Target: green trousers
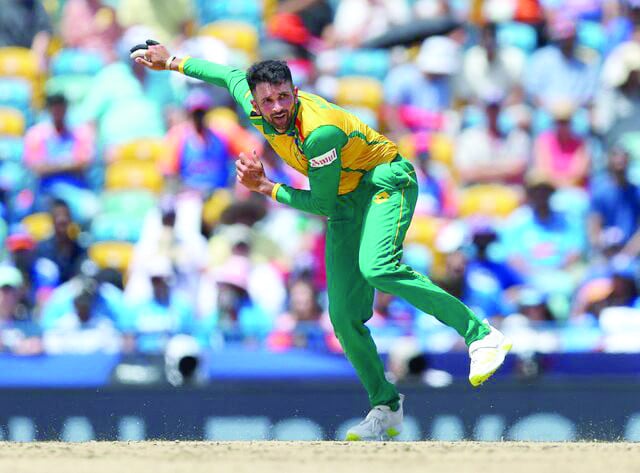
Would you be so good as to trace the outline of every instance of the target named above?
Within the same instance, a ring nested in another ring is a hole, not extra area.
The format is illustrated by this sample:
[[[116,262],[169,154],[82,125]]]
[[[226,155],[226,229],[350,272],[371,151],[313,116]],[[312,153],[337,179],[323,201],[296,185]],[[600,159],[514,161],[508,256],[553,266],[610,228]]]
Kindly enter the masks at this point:
[[[399,399],[395,386],[386,380],[383,365],[365,322],[371,318],[375,289],[401,297],[420,310],[433,316],[459,333],[468,345],[474,341],[483,338],[489,331],[479,318],[463,303],[434,284],[427,277],[416,272],[401,262],[403,241],[412,218],[418,194],[415,171],[411,163],[399,156],[391,163],[380,165],[366,174],[353,192],[339,197],[337,212],[328,222],[326,255],[329,313],[336,335],[368,394],[371,405],[388,405],[396,410]]]

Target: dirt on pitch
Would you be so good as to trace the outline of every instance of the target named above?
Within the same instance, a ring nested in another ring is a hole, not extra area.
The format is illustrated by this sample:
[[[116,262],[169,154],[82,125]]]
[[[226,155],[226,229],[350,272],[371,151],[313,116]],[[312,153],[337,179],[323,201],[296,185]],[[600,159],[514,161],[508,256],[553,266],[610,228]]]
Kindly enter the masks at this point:
[[[579,473],[598,472],[615,473],[640,472],[640,443],[550,443],[406,442],[378,443],[304,442],[181,442],[146,441],[142,442],[34,443],[0,443],[0,472],[23,473],[213,473],[225,472],[244,473],[326,472],[331,473],[434,473],[438,472],[519,473]]]

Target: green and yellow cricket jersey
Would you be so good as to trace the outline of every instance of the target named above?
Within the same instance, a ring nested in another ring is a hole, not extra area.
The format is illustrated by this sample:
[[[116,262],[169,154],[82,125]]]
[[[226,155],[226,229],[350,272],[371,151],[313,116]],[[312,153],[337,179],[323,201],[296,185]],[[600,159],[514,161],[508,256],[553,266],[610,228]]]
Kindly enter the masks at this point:
[[[276,183],[272,197],[278,201],[298,209],[320,215],[331,216],[336,206],[337,197],[354,191],[364,174],[380,164],[391,162],[398,154],[396,145],[385,137],[372,129],[352,114],[314,94],[299,92],[292,122],[286,133],[278,133],[262,116],[257,114],[251,103],[252,96],[244,71],[198,59],[187,57],[180,62],[179,69],[184,74],[228,89],[235,100],[249,117],[252,124],[262,133],[279,156],[289,165],[309,178],[310,190],[304,191]]]

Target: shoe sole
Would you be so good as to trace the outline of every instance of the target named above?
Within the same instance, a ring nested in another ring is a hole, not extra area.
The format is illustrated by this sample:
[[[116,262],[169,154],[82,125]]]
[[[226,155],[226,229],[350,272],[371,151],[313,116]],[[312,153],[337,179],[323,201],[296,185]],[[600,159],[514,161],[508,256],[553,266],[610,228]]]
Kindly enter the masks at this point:
[[[505,360],[506,356],[512,348],[512,343],[509,339],[505,339],[499,348],[500,354],[497,360],[496,366],[491,370],[485,373],[468,378],[470,383],[473,387],[479,387],[484,383],[501,367]]]
[[[399,430],[394,428],[390,428],[378,439],[364,439],[358,435],[354,433],[347,433],[345,440],[350,442],[359,441],[363,441],[367,440],[376,441],[374,440],[380,441],[393,440],[402,432]]]

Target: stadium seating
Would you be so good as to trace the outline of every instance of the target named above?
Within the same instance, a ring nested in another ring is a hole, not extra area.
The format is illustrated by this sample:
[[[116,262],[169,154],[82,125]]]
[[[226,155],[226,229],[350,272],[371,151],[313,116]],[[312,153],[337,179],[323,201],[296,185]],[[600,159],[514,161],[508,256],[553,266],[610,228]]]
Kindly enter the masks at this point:
[[[6,107],[0,107],[0,135],[5,136],[21,137],[24,133],[25,129],[25,120],[23,115],[18,109]]]
[[[461,217],[479,216],[504,218],[519,206],[521,198],[519,193],[511,187],[495,184],[483,184],[461,189],[459,195],[459,212]]]
[[[145,189],[155,193],[161,192],[163,188],[163,178],[160,172],[154,163],[146,161],[120,161],[109,165],[106,170],[105,181],[105,186],[107,190],[131,190],[136,189],[143,190]]]
[[[122,272],[126,271],[131,260],[133,252],[133,247],[132,243],[117,241],[96,242],[88,248],[88,252],[90,259],[96,263],[101,269],[108,268],[112,268]]]
[[[236,20],[250,23],[257,27],[261,25],[262,19],[262,9],[261,2],[253,0],[219,0],[215,1],[205,0],[196,0],[195,3],[197,18],[200,25],[204,25],[215,21],[224,20]]]
[[[497,42],[500,47],[512,46],[523,50],[526,54],[530,54],[535,50],[537,43],[537,35],[535,29],[531,26],[523,23],[513,22],[509,22],[500,24],[497,31]]]
[[[250,60],[256,59],[259,40],[258,30],[251,24],[246,22],[240,21],[224,20],[208,24],[200,29],[199,34],[203,36],[210,36],[223,42],[229,47],[244,52]]]
[[[94,53],[77,49],[63,49],[52,58],[50,68],[50,73],[55,76],[62,75],[88,75],[92,76],[98,73],[104,67],[104,62],[100,56]]]
[[[92,222],[90,231],[93,241],[121,241],[136,242],[139,238],[142,225],[142,219],[137,215],[109,213],[111,214],[102,214],[95,217]]]
[[[19,109],[23,113],[24,113],[30,110],[32,105],[32,84],[27,80],[23,78],[4,77],[0,77],[0,106],[5,106]]]
[[[27,48],[13,47],[0,48],[0,76],[19,77],[33,82],[40,78],[40,69],[37,57],[34,52]]]
[[[344,106],[348,106],[365,107],[374,110],[378,110],[382,103],[383,99],[383,87],[380,81],[369,77],[352,76],[339,79],[336,94],[336,100],[339,105]]]
[[[155,197],[150,193],[146,191],[119,191],[117,192],[104,192],[101,198],[101,213],[126,215],[134,215],[141,218],[155,205]]]
[[[346,50],[340,52],[338,70],[337,72],[339,76],[365,76],[381,80],[385,78],[390,66],[390,53],[386,50],[359,49],[357,50]]]
[[[155,163],[161,162],[166,159],[167,149],[165,141],[159,138],[155,138],[143,139],[145,138],[129,142],[114,146],[108,153],[108,161],[112,162],[123,161],[147,161]]]
[[[44,240],[53,234],[53,223],[49,213],[39,212],[23,217],[22,224],[30,235],[37,241]]]

